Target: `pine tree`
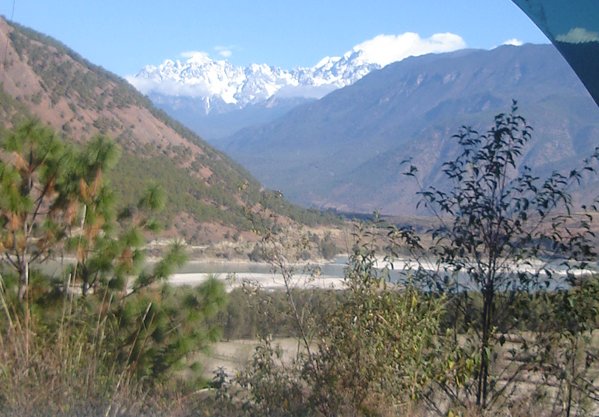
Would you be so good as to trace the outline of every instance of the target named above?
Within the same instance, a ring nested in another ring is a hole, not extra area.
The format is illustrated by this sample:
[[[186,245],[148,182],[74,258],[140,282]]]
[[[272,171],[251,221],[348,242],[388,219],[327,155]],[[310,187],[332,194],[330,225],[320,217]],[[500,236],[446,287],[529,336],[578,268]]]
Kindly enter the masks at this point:
[[[0,163],[0,248],[3,259],[16,271],[18,278],[18,297],[21,301],[25,300],[30,280],[30,270],[33,263],[42,262],[58,250],[67,230],[75,219],[77,204],[75,199],[65,194],[66,173],[73,162],[73,153],[56,135],[52,130],[34,121],[28,121],[11,132],[2,143],[0,148],[3,158]]]

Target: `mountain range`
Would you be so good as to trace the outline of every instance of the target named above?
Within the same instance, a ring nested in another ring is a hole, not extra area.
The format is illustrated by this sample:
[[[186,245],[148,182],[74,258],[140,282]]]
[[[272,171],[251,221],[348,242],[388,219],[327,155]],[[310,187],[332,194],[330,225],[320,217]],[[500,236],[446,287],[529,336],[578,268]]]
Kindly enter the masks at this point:
[[[288,70],[264,64],[252,64],[246,67],[237,67],[224,60],[216,61],[201,53],[195,53],[184,62],[168,60],[157,66],[148,65],[135,75],[127,77],[128,81],[143,93],[151,93],[171,96],[200,98],[206,113],[223,111],[227,108],[241,108],[254,104],[263,103],[274,96],[283,97],[308,97],[319,98],[337,88],[349,85],[380,66],[365,59],[361,50],[348,52],[343,57],[326,57],[313,67]]]
[[[338,88],[351,84],[382,65],[367,61],[362,50],[352,50],[340,57],[326,57],[313,67],[288,70],[264,64],[252,64],[246,67],[237,67],[224,60],[213,60],[201,53],[192,54],[186,61],[168,60],[157,66],[148,65],[135,75],[126,77],[129,82],[152,100],[154,104],[189,127],[202,136],[218,143],[218,139],[229,135],[244,127],[273,120],[299,104],[315,100]]]
[[[265,64],[252,64],[245,67],[238,67],[225,60],[213,60],[202,52],[186,53],[187,60],[167,60],[159,65],[148,65],[136,74],[125,78],[135,87],[150,98],[154,104],[189,127],[212,143],[218,144],[218,140],[233,133],[242,128],[276,119],[297,105],[316,100],[335,90],[352,84],[367,74],[382,67],[395,58],[383,57],[373,51],[372,44],[376,39],[357,45],[341,56],[327,56],[311,67],[300,67],[289,70]],[[428,41],[427,46],[399,51],[399,55],[421,54],[428,50],[451,50],[463,44],[461,38],[451,34],[435,34]],[[415,34],[407,33],[401,36],[417,45],[422,40]]]
[[[513,99],[518,100],[521,113],[535,129],[533,141],[524,154],[524,161],[538,173],[572,169],[596,147],[599,133],[599,112],[588,93],[556,50],[550,45],[503,46],[492,50],[468,50],[411,57],[386,66],[367,61],[358,49],[341,57],[324,60],[312,69],[287,71],[261,65],[250,66],[242,71],[226,63],[195,55],[185,63],[171,62],[161,67],[147,67],[141,80],[165,78],[164,89],[148,93],[158,106],[178,103],[182,113],[199,101],[207,105],[193,111],[209,116],[232,129],[241,118],[247,127],[230,134],[221,129],[218,150],[161,111],[124,80],[90,63],[56,40],[0,19],[0,44],[5,45],[0,74],[0,128],[12,127],[24,118],[34,116],[58,130],[69,140],[80,143],[99,133],[114,137],[125,152],[112,178],[124,202],[133,201],[148,181],[162,183],[168,194],[167,220],[174,225],[172,233],[197,242],[220,238],[226,233],[249,230],[247,209],[276,195],[265,190],[250,174],[258,178],[266,187],[281,190],[289,199],[307,206],[357,212],[381,211],[388,214],[415,214],[417,186],[404,176],[400,162],[409,158],[419,167],[422,185],[441,184],[441,165],[460,151],[451,137],[463,124],[485,131],[497,113],[508,111]],[[312,222],[317,215],[283,202],[276,208],[281,215]],[[198,95],[170,95],[168,78],[182,77],[187,69],[197,80],[171,82],[177,89],[189,83]],[[230,71],[232,79],[221,78],[220,93],[202,97],[200,80],[219,80],[219,71]],[[585,183],[580,194],[595,195],[599,183]],[[312,94],[284,94],[304,89]],[[198,124],[205,125],[206,119],[192,117]],[[204,75],[199,68],[213,69]]]
[[[191,131],[153,106],[151,102],[123,79],[89,62],[58,41],[32,30],[7,21],[0,17],[0,43],[3,48],[0,75],[0,130],[12,127],[27,118],[36,118],[52,127],[68,141],[81,144],[99,133],[114,138],[124,152],[110,179],[124,204],[135,202],[149,183],[161,184],[167,193],[167,205],[164,219],[171,225],[170,234],[197,243],[222,239],[225,234],[250,232],[252,225],[247,214],[247,206],[255,207],[272,196],[248,172],[223,153],[215,149]],[[277,199],[277,204],[268,206],[282,216],[309,218],[314,215]]]
[[[497,113],[509,111],[513,99],[518,100],[520,112],[534,128],[533,140],[523,156],[524,162],[542,174],[555,169],[568,170],[579,164],[599,143],[599,110],[569,66],[552,45],[500,46],[492,50],[466,50],[408,58],[370,73],[354,83],[331,93],[317,101],[300,105],[273,121],[244,129],[220,142],[220,147],[249,170],[267,186],[280,190],[293,201],[317,207],[330,207],[353,212],[371,212],[376,209],[389,214],[413,214],[416,210],[415,194],[419,188],[414,182],[402,175],[401,161],[411,157],[420,170],[422,185],[439,184],[441,164],[459,152],[452,136],[464,124],[485,132]],[[596,184],[588,184],[585,192],[599,189]]]

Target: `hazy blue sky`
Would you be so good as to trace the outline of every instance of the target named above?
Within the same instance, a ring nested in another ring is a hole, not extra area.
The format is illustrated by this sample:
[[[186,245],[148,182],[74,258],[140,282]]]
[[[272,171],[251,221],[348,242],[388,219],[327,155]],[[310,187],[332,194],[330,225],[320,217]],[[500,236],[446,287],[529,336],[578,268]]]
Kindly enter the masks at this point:
[[[181,59],[184,52],[201,51],[216,59],[227,59],[234,64],[265,63],[289,69],[299,66],[312,66],[326,55],[341,55],[356,45],[381,34],[392,35],[415,32],[425,39],[436,33],[450,32],[462,37],[467,47],[488,49],[499,45],[510,39],[536,43],[548,43],[547,39],[510,0],[372,0],[368,1],[348,0],[214,0],[210,1],[188,0],[54,0],[0,0],[0,14],[15,21],[56,38],[91,61],[121,75],[133,74],[147,64],[158,64],[167,59]]]

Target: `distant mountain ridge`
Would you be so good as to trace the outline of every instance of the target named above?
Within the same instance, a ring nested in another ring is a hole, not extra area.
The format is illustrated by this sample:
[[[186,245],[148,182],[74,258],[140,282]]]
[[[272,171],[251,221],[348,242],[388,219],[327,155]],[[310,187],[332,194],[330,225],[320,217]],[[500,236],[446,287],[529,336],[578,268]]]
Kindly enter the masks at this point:
[[[326,57],[313,67],[288,70],[264,64],[253,64],[246,67],[237,67],[224,60],[213,60],[204,55],[196,54],[185,61],[167,60],[158,66],[148,65],[134,76],[128,76],[127,80],[141,92],[145,94],[160,108],[215,144],[221,138],[229,135],[242,128],[258,123],[269,122],[299,104],[315,100],[338,88],[349,85],[382,65],[364,60],[363,51],[349,51],[342,57]]]
[[[214,60],[202,54],[196,54],[183,62],[179,60],[167,60],[158,66],[148,65],[135,75],[127,77],[128,81],[143,93],[177,97],[190,97],[199,99],[206,113],[222,111],[226,109],[239,108],[264,102],[274,96],[285,98],[292,97],[307,97],[318,98],[335,89],[351,84],[373,70],[382,66],[364,60],[362,51],[351,51],[340,57],[326,57],[313,67],[288,70],[264,64],[252,64],[246,67],[237,67],[224,60]]]
[[[451,33],[438,33],[424,39],[415,33],[408,32],[400,35],[380,35],[359,44],[340,56],[325,56],[315,66],[285,69],[265,64],[251,64],[244,67],[236,66],[225,60],[214,60],[202,52],[188,52],[182,54],[187,60],[176,60],[168,59],[158,65],[148,65],[136,74],[125,77],[129,82],[171,116],[182,122],[217,146],[220,139],[252,124],[269,122],[285,113],[296,105],[316,100],[335,90],[352,84],[366,75],[406,56],[419,55],[429,52],[439,52],[459,49],[465,46],[463,38]]]
[[[521,46],[503,46],[490,51],[470,50],[408,58],[371,73],[351,85],[333,92],[318,101],[302,105],[270,123],[245,129],[222,141],[222,148],[268,186],[280,190],[294,201],[318,207],[330,207],[353,212],[371,212],[378,209],[387,214],[409,214],[415,212],[416,185],[401,174],[400,161],[412,156],[419,167],[424,185],[439,184],[441,163],[456,155],[457,149],[451,137],[462,124],[486,131],[495,114],[509,110],[513,98],[518,100],[522,114],[534,128],[534,140],[524,156],[526,163],[542,173],[555,169],[572,169],[599,144],[599,111],[588,93],[555,48],[549,45],[525,45]]]

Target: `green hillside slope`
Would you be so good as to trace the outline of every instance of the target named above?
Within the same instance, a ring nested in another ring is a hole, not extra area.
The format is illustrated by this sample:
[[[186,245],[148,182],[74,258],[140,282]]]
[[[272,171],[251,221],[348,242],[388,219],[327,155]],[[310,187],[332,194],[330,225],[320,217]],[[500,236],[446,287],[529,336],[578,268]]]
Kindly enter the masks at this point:
[[[161,184],[167,191],[168,200],[165,220],[175,226],[171,231],[195,242],[214,240],[233,230],[246,230],[250,228],[245,208],[265,199],[268,194],[248,172],[222,153],[213,148],[192,132],[156,108],[123,79],[89,62],[56,40],[0,18],[0,44],[6,45],[6,52],[1,63],[0,80],[0,126],[9,127],[27,117],[35,117],[50,125],[68,139],[80,144],[96,134],[105,134],[115,139],[124,152],[112,178],[121,195],[121,200],[126,203],[137,198],[146,184],[153,182]],[[318,213],[310,213],[282,201],[276,206],[280,214],[302,221],[314,222],[323,221]]]
[[[420,168],[426,186],[438,181],[441,164],[456,155],[456,143],[450,138],[463,124],[484,130],[495,114],[509,110],[513,98],[518,100],[521,113],[535,129],[533,142],[526,151],[525,162],[538,170],[568,169],[588,155],[599,142],[599,111],[590,96],[557,51],[551,45],[525,45],[521,47],[505,46],[488,51],[471,50],[409,58],[368,75],[353,85],[336,91],[316,102],[297,108],[275,122],[242,131],[229,139],[225,151],[241,163],[266,185],[280,189],[294,200],[302,203],[351,211],[368,212],[377,209],[390,214],[414,214],[416,185],[403,176],[399,162],[411,156]]]

